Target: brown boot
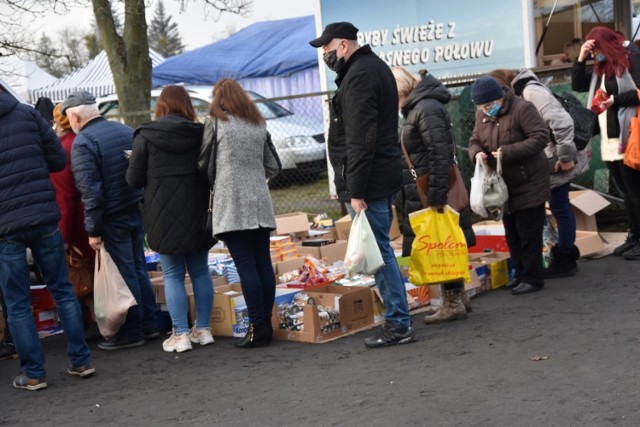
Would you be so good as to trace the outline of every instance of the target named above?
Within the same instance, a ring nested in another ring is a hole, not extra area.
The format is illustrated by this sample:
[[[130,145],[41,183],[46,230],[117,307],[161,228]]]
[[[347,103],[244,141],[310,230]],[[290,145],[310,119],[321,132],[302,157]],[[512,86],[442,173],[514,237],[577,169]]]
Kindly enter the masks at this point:
[[[425,324],[434,324],[454,320],[461,320],[467,318],[467,311],[462,301],[463,286],[451,289],[444,289],[444,300],[440,308],[432,315],[428,315],[423,319]]]
[[[461,299],[467,313],[468,313],[472,312],[473,308],[471,304],[471,301],[466,291],[462,291],[461,294]],[[435,306],[432,306],[425,308],[423,312],[428,316],[435,314],[440,308],[440,307]]]

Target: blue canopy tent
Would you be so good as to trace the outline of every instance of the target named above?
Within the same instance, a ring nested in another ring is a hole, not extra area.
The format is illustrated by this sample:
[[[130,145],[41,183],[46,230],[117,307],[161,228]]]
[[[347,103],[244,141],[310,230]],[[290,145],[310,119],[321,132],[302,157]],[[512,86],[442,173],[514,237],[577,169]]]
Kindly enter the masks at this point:
[[[167,59],[161,64],[153,68],[152,74],[154,87],[170,84],[183,83],[189,85],[212,85],[223,78],[231,78],[238,81],[246,90],[251,90],[266,97],[275,97],[316,92],[320,91],[317,50],[311,47],[308,42],[316,37],[315,19],[312,15],[296,18],[256,23],[223,40]],[[293,104],[288,102],[280,102],[289,108],[293,108]]]

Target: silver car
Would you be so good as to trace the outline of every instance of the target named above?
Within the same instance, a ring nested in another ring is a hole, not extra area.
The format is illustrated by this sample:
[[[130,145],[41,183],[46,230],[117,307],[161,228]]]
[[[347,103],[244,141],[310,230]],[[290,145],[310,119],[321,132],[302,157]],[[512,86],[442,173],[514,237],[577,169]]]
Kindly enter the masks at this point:
[[[271,101],[251,91],[246,91],[256,103],[257,107],[266,121],[267,126],[282,163],[283,171],[310,173],[317,173],[327,169],[326,154],[326,147],[322,120],[309,120],[293,113],[276,102]],[[212,86],[185,86],[190,95],[195,110],[202,122],[210,107]],[[97,100],[100,113],[105,117],[111,119],[119,119],[120,115],[117,94],[112,94]],[[152,89],[151,94],[151,111],[155,108],[156,99],[161,94],[161,89]]]

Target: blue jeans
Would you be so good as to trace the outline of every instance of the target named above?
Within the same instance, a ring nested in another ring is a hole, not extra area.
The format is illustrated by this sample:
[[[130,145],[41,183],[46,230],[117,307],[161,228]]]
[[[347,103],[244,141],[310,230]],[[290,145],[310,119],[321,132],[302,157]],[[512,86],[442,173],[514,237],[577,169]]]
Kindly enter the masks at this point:
[[[196,328],[209,328],[214,297],[213,284],[208,266],[208,251],[202,251],[187,256],[175,255],[167,255],[159,254],[162,267],[165,287],[165,295],[175,334],[189,333],[188,322],[188,305],[185,287],[185,265],[191,279],[196,305]]]
[[[237,268],[245,301],[247,306],[250,322],[256,325],[263,323],[270,322],[275,296],[275,278],[270,253],[270,230],[262,228],[250,230],[246,230],[222,233],[220,237],[226,244]]]
[[[389,232],[393,217],[392,208],[392,197],[377,199],[366,199],[367,208],[365,212],[382,255],[385,264],[375,275],[375,281],[382,297],[386,308],[385,321],[395,328],[403,329],[411,326],[411,321],[404,282],[393,250],[390,245]],[[348,206],[348,211],[353,215],[353,210]]]
[[[156,314],[156,302],[147,271],[144,250],[144,235],[141,216],[138,212],[118,217],[107,223],[103,224],[102,239],[106,249],[113,260],[135,299],[137,304],[129,309],[125,323],[120,329],[118,334],[135,339],[143,337],[143,330],[156,328],[157,323]]]
[[[74,367],[82,366],[91,363],[91,352],[85,341],[82,316],[80,306],[74,293],[73,286],[69,281],[62,237],[57,224],[49,224],[29,228],[0,237],[0,283],[6,302],[8,313],[8,321],[24,374],[29,378],[42,379],[46,378],[45,361],[31,308],[30,282],[25,249],[30,248],[36,263],[42,274],[46,284],[54,299],[62,325],[68,340],[67,353]]]
[[[551,194],[549,202],[552,213],[557,222],[558,230],[558,246],[564,248],[573,248],[576,237],[576,220],[570,202],[569,196],[570,182],[551,190]]]

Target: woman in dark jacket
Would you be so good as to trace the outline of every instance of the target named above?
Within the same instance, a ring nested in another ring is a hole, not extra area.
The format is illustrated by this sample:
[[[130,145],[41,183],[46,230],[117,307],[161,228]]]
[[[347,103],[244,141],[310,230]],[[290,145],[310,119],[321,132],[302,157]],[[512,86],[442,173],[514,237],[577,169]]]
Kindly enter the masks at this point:
[[[447,202],[449,166],[455,163],[455,147],[450,118],[445,104],[452,98],[445,86],[430,74],[426,74],[421,80],[403,67],[392,67],[398,90],[400,111],[405,120],[401,130],[402,142],[418,176],[429,173],[429,187],[427,199],[430,206],[436,209],[442,209]],[[470,301],[464,289],[464,281],[444,284],[444,300],[442,306],[434,313],[425,317],[424,322],[429,324],[458,319],[465,319],[471,308]],[[423,209],[415,181],[405,160],[403,164],[403,184],[404,214],[408,217],[410,213]],[[470,209],[461,211],[459,221],[466,237],[468,246],[475,246],[475,236],[472,229]],[[403,256],[409,256],[415,235],[407,222],[403,227]]]
[[[150,248],[159,253],[164,276],[166,299],[173,325],[173,333],[163,344],[163,349],[168,352],[181,352],[193,349],[191,343],[206,345],[214,342],[210,328],[210,323],[213,300],[213,287],[208,265],[208,251],[215,242],[212,236],[202,232],[202,225],[208,206],[208,184],[196,168],[203,132],[203,124],[195,123],[196,115],[188,94],[184,88],[178,85],[164,88],[158,99],[155,111],[156,120],[142,125],[136,130],[132,153],[126,179],[130,186],[144,189],[144,198],[141,207],[144,225]],[[196,323],[190,332],[187,319],[188,306],[185,288],[185,264],[191,278],[196,302]]]
[[[550,183],[547,159],[543,151],[549,142],[549,132],[546,124],[534,105],[518,97],[508,88],[503,89],[497,81],[490,77],[481,77],[472,85],[472,101],[478,106],[474,129],[469,142],[469,155],[472,161],[487,161],[490,167],[496,169],[496,156],[501,157],[504,180],[508,189],[508,200],[504,208],[503,221],[507,240],[515,270],[516,277],[507,285],[515,296],[541,290],[544,285],[542,258],[543,241],[542,236],[545,217],[545,203],[550,194]]]
[[[630,119],[637,116],[637,109],[640,102],[638,91],[640,84],[640,50],[632,43],[627,46],[622,36],[608,28],[596,26],[587,34],[586,41],[582,46],[578,60],[573,64],[572,81],[572,89],[581,92],[589,92],[588,105],[590,105],[597,89],[603,90],[608,98],[604,103],[606,110],[598,116],[601,133],[600,150],[602,159],[608,167],[611,177],[623,195],[629,223],[629,233],[625,243],[615,248],[613,252],[615,256],[621,256],[629,260],[640,260],[640,171],[627,166],[623,162],[629,131]],[[595,62],[592,70],[587,69],[586,60],[593,55]]]

